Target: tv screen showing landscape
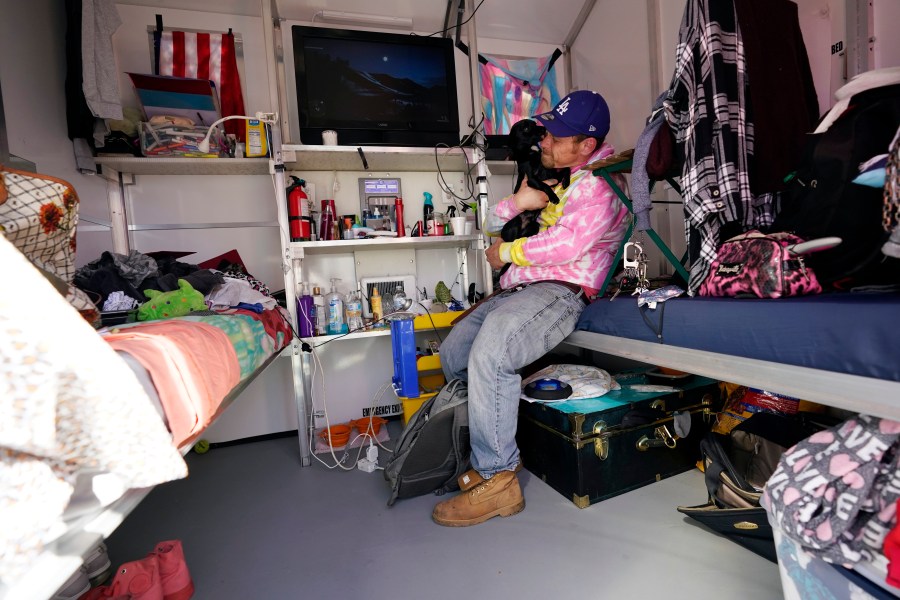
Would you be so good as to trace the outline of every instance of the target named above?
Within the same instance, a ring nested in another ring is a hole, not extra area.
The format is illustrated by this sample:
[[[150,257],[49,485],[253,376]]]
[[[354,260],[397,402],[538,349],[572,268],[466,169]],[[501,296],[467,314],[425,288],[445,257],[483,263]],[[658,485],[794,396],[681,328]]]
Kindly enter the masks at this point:
[[[446,109],[448,91],[444,68],[444,56],[438,48],[420,48],[413,52],[409,48],[390,44],[320,39],[305,47],[307,79],[315,84],[307,89],[310,120],[319,123],[358,120],[355,115],[364,114],[367,120],[390,123],[419,121],[428,118],[440,123],[450,123]]]
[[[301,132],[336,128],[341,143],[341,129],[358,130],[364,138],[366,131],[421,132],[427,141],[429,133],[448,132],[458,140],[458,120],[453,49],[448,40],[391,34],[299,27],[294,28],[294,50]]]

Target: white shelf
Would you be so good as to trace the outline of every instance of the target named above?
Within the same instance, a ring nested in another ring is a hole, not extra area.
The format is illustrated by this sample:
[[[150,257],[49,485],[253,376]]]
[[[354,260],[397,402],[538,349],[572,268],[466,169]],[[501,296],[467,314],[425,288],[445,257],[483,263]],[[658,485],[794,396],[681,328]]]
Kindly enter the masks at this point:
[[[369,239],[302,242],[293,242],[290,245],[293,258],[301,258],[306,255],[316,255],[348,253],[371,250],[434,249],[450,248],[467,246],[472,242],[479,239],[480,235],[449,236],[408,237],[396,238],[385,237]]]
[[[265,158],[177,158],[157,157],[153,158],[131,157],[96,157],[96,163],[122,173],[129,173],[139,175],[260,175],[269,173],[269,161]]]
[[[391,333],[390,327],[379,329],[375,329],[344,334],[328,335],[300,338],[305,342],[309,343],[315,347],[336,339],[344,340],[348,340],[389,336]]]
[[[471,162],[471,154],[467,163],[467,152],[459,148],[420,148],[406,147],[297,145],[285,144],[282,149],[288,154],[292,151],[296,152],[296,161],[286,162],[286,166],[289,170],[310,171],[334,170],[353,171],[436,171],[439,165],[441,171],[464,171],[469,167],[475,167]],[[362,163],[364,155],[366,164]]]
[[[511,175],[516,174],[517,170],[515,161],[508,161],[490,160],[486,161],[488,168],[493,175]]]
[[[351,171],[436,171],[439,164],[441,171],[463,171],[473,167],[470,154],[468,164],[466,151],[455,148],[368,147],[284,145],[285,159],[289,158],[292,150],[297,160],[285,161],[285,168],[289,171],[330,171],[334,170]],[[97,164],[119,172],[140,175],[260,175],[269,173],[269,158],[204,158],[101,156],[95,159]],[[496,161],[491,165],[492,172],[503,173],[508,168],[510,173],[514,172],[515,164],[507,161]],[[360,150],[365,157],[368,168],[364,166]]]

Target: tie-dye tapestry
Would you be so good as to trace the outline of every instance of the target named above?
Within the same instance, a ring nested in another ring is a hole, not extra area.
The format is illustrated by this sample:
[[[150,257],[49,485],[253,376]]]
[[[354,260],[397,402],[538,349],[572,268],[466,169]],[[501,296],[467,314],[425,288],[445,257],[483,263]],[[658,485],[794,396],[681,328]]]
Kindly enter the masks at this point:
[[[553,65],[556,55],[544,58],[514,59],[507,59],[481,54],[487,62],[480,62],[482,97],[482,104],[485,117],[484,130],[486,135],[504,135],[509,133],[511,125],[520,120],[549,110],[560,100],[556,85],[556,78]]]

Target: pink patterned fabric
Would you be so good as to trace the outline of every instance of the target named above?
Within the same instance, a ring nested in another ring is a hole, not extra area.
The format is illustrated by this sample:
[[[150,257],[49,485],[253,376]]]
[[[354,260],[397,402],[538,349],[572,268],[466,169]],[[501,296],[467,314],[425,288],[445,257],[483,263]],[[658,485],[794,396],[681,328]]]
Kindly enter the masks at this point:
[[[551,280],[558,280],[576,283],[588,288],[600,288],[626,233],[630,220],[630,213],[603,178],[594,176],[590,170],[582,170],[583,164],[573,168],[569,187],[564,189],[558,184],[554,189],[561,201],[557,205],[549,204],[540,214],[541,232],[524,240],[522,248],[529,265],[524,266],[513,263],[501,279],[501,287],[509,288],[521,283]],[[519,213],[510,195],[499,202],[493,214],[504,222]],[[584,164],[589,164],[612,155],[614,151],[610,144],[606,143]],[[627,189],[623,178],[616,173],[616,182],[623,189]]]
[[[560,100],[555,83],[556,76],[551,63],[551,57],[520,59],[510,59],[482,54],[488,63],[480,63],[480,68],[483,112],[485,116],[484,126],[486,135],[505,134],[509,133],[511,126],[518,121],[550,110]]]
[[[240,368],[236,352],[226,333],[216,327],[197,322],[173,319],[146,323],[123,329],[119,332],[105,335],[104,339],[114,348],[132,354],[149,372],[156,388],[170,427],[175,445],[181,446],[201,432],[213,419],[221,401],[240,380]]]
[[[900,455],[897,450],[900,439],[900,423],[862,414],[830,429],[819,432],[800,442],[783,455],[775,471],[766,483],[763,502],[772,520],[784,535],[799,543],[804,549],[828,562],[851,565],[863,560],[872,560],[880,551],[888,532],[896,525],[896,504],[900,494]]]

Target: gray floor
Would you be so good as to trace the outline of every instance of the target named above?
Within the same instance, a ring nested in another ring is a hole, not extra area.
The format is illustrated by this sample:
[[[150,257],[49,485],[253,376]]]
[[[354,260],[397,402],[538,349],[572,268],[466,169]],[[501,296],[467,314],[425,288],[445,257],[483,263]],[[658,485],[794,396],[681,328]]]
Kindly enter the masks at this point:
[[[446,528],[435,525],[429,517],[437,498],[430,496],[404,500],[387,509],[388,488],[381,473],[329,471],[320,465],[299,469],[297,437],[213,449],[205,455],[189,454],[190,477],[156,488],[107,542],[114,565],[146,555],[158,540],[181,538],[199,599],[290,598],[341,599],[386,599],[535,598],[621,598],[764,599],[782,597],[777,566],[693,524],[674,510],[677,504],[700,504],[704,499],[702,475],[694,470],[581,510],[526,470],[520,476],[528,506],[521,514],[468,528]]]

